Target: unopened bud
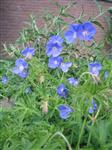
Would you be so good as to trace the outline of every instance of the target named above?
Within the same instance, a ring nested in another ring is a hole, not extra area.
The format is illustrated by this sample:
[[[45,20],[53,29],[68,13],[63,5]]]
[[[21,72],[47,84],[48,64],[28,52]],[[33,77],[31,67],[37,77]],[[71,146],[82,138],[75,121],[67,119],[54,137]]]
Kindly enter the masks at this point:
[[[39,79],[39,83],[41,83],[41,84],[45,81],[45,77],[44,76],[40,76]]]
[[[43,113],[47,114],[48,112],[48,101],[44,102],[43,101],[42,107],[41,105],[42,111]]]

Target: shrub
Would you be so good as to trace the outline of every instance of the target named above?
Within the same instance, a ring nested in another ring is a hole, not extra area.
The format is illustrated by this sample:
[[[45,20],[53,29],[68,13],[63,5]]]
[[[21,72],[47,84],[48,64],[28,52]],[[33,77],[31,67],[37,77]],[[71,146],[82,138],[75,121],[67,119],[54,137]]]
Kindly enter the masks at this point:
[[[35,17],[31,16],[30,18],[29,27],[25,28],[20,34],[20,36],[15,45],[10,45],[4,48],[6,49],[11,57],[9,60],[1,60],[1,66],[0,71],[1,75],[0,90],[1,105],[0,116],[1,121],[0,126],[1,131],[0,138],[0,149],[7,150],[59,150],[57,149],[64,150],[68,149],[92,150],[96,149],[103,150],[112,150],[112,127],[112,70],[111,72],[112,62],[111,58],[102,55],[102,50],[104,47],[103,41],[95,42],[94,38],[97,31],[96,25],[101,25],[96,19],[104,13],[102,13],[94,18],[90,18],[90,20],[84,21],[82,12],[78,19],[67,12],[67,9],[71,8],[72,4],[65,6],[61,6],[57,4],[59,8],[58,15],[47,13],[44,17],[45,24],[42,28],[37,27]],[[70,18],[71,22],[67,23],[65,18]],[[4,104],[7,100],[8,105]]]

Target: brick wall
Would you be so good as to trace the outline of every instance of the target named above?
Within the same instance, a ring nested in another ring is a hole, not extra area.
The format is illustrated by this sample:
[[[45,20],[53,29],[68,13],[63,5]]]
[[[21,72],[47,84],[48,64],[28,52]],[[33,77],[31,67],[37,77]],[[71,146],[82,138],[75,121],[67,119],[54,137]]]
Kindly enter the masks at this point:
[[[55,9],[55,6],[48,0],[0,0],[0,45],[5,42],[8,43],[14,43],[15,39],[19,36],[19,32],[20,32],[24,25],[24,21],[27,21],[29,15],[32,13],[35,15],[39,15],[43,13],[44,9],[45,11],[46,9],[51,11]],[[77,2],[77,6],[73,9],[72,8],[71,12],[74,16],[78,16],[82,10],[82,7],[84,10],[84,12],[86,15],[85,19],[91,16],[96,16],[98,13],[98,8],[96,8],[96,6],[94,2],[94,0],[73,0]],[[99,29],[98,28],[98,33],[96,38],[99,40],[103,37],[103,32]],[[58,2],[62,4],[66,4],[71,0],[51,0],[56,2]],[[112,3],[108,3],[100,2],[101,5],[105,8],[112,6]],[[106,23],[103,18],[100,18],[102,25],[106,28],[107,28]]]

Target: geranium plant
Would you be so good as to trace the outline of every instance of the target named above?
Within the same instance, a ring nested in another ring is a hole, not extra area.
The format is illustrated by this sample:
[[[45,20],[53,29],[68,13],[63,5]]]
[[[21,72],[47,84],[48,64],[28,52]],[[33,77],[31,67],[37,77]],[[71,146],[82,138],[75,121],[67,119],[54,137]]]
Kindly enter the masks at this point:
[[[0,149],[5,150],[67,150],[65,149],[74,150],[92,150],[96,149],[103,150],[112,150],[112,60],[109,58],[102,55],[103,46],[102,42],[95,42],[95,36],[97,33],[96,25],[101,25],[96,19],[104,13],[99,14],[95,18],[91,18],[88,20],[84,20],[82,12],[78,19],[76,18],[66,11],[74,5],[72,4],[65,6],[61,6],[57,4],[59,8],[58,10],[59,14],[57,15],[48,13],[43,17],[45,22],[43,27],[37,27],[36,20],[31,15],[31,21],[28,28],[26,28],[20,33],[20,37],[16,42],[16,44],[5,47],[11,57],[9,60],[1,60],[1,65],[0,70],[1,74],[0,89],[0,96],[1,100],[0,103],[1,107],[0,114]],[[3,104],[6,100],[10,103],[7,107]],[[72,22],[67,22],[65,18],[70,18]]]

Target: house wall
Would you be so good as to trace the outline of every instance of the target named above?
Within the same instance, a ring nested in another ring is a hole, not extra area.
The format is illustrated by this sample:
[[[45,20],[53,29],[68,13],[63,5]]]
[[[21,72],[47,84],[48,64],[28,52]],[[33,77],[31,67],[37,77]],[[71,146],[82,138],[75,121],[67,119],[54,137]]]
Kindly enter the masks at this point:
[[[49,10],[51,11],[56,9],[52,2],[56,2],[56,1],[62,4],[66,4],[71,1],[69,0],[0,0],[0,46],[2,50],[2,43],[14,43],[15,39],[19,36],[19,33],[24,26],[25,24],[24,22],[28,20],[28,16],[32,13],[36,16],[37,16],[41,15],[44,11],[45,10]],[[81,14],[82,9],[82,7],[86,16],[85,17],[86,19],[92,16],[92,17],[98,15],[98,9],[95,4],[94,0],[73,0],[77,2],[77,4],[75,8],[71,10],[71,13],[75,16],[79,16],[80,12]],[[103,31],[98,28],[97,30],[97,34],[96,38],[97,40],[101,40],[102,39],[104,35]],[[112,6],[112,3],[108,3],[100,2],[100,3],[105,9],[111,6]],[[101,17],[100,16],[100,20],[103,26],[107,29],[107,26],[105,20]]]

